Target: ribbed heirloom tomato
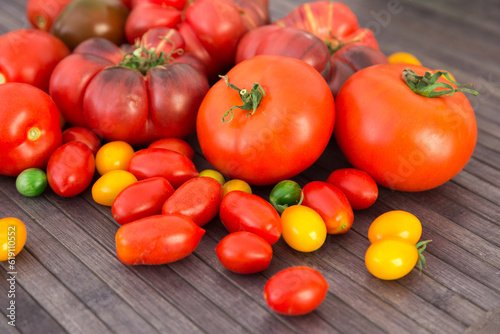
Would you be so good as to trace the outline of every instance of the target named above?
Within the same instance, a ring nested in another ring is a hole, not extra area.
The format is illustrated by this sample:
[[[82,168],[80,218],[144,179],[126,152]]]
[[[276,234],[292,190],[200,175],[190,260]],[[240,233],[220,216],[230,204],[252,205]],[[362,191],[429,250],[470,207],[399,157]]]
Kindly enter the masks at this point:
[[[333,97],[325,80],[312,66],[300,60],[281,56],[267,55],[260,55],[239,63],[209,90],[200,107],[197,120],[197,132],[200,145],[205,157],[217,170],[231,178],[241,179],[253,185],[269,185],[291,177],[301,172],[313,164],[323,152],[331,136],[334,124],[335,113]]]

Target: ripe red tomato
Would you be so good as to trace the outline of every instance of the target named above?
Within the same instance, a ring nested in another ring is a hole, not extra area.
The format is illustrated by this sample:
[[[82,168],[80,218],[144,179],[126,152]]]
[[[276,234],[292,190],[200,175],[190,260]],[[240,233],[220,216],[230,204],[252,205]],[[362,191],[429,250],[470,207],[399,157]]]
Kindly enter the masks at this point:
[[[2,160],[0,167],[0,175],[16,176],[25,169],[35,167],[33,168],[45,169],[50,156],[55,149],[61,145],[62,139],[60,124],[60,117],[57,107],[46,93],[39,89],[30,85],[21,83],[7,83],[0,86],[0,153]]]
[[[226,194],[223,198],[221,202],[219,213],[220,220],[230,233],[241,231],[246,231],[254,233],[265,239],[268,243],[272,245],[280,238],[282,229],[281,223],[281,219],[278,213],[271,204],[262,198],[254,194],[250,194],[239,190],[235,190]]]
[[[279,272],[269,279],[264,288],[264,297],[269,307],[275,312],[286,315],[302,315],[313,311],[322,303],[328,292],[328,283],[320,273],[314,269],[303,266],[298,266],[285,269]]]
[[[63,131],[62,136],[63,144],[72,141],[79,141],[85,143],[92,151],[94,155],[95,155],[101,146],[101,143],[99,138],[94,132],[87,128],[75,126],[76,127],[70,127]]]
[[[215,250],[218,258],[225,268],[231,271],[241,274],[251,274],[259,272],[267,268],[270,264],[273,252],[270,244],[261,237],[253,233],[245,231],[240,231],[238,232],[230,233],[219,242]]]
[[[302,205],[309,207],[318,212],[323,219],[326,225],[328,234],[342,234],[347,232],[351,227],[354,219],[354,215],[350,204],[347,198],[341,190],[329,183],[318,181],[314,181],[305,185],[302,190],[304,198],[303,197]]]
[[[36,28],[43,31],[49,32],[55,20],[62,11],[71,0],[53,0],[49,3],[45,0],[28,0],[26,7],[26,15],[29,22]]]
[[[58,63],[70,53],[69,49],[58,39],[47,32],[33,29],[19,29],[7,33],[0,36],[0,49],[3,50],[0,54],[0,84],[7,82],[17,82],[29,84],[48,92],[49,88],[49,82],[52,72]]]
[[[63,145],[56,149],[50,157],[47,167],[47,180],[52,190],[57,194],[64,197],[69,197],[74,196],[82,192],[89,186],[92,181],[95,170],[95,162],[93,153],[87,145],[81,142],[73,141]]]
[[[161,214],[162,204],[174,193],[174,189],[167,180],[162,177],[153,177],[133,183],[121,191],[116,197],[112,204],[111,209],[113,217],[118,224],[122,225],[146,217]]]
[[[455,92],[452,96],[424,97],[412,91],[403,79],[403,70],[408,67],[420,76],[430,70],[420,66],[403,64],[375,65],[362,70],[353,75],[344,85],[336,98],[337,114],[335,132],[336,141],[346,157],[354,167],[365,171],[380,185],[402,191],[423,191],[439,186],[453,177],[463,168],[470,158],[474,150],[477,138],[477,127],[474,112],[466,96],[461,92]],[[438,82],[447,82],[443,77]]]
[[[180,215],[156,215],[140,219],[122,226],[118,230],[115,237],[117,254],[119,260],[125,264],[130,265],[138,265],[142,264],[155,265],[159,265],[173,262],[181,259],[191,254],[196,248],[205,232],[205,230],[201,228],[188,218]]]
[[[259,55],[237,65],[227,74],[228,83],[235,86],[229,87],[223,79],[215,84],[206,95],[200,107],[197,122],[197,131],[199,143],[205,157],[217,170],[233,179],[241,179],[253,185],[269,185],[294,176],[313,164],[323,152],[330,139],[334,125],[335,111],[332,95],[326,82],[312,66],[300,60],[287,57],[270,55]],[[241,88],[248,100],[263,96],[254,113],[251,105],[247,110],[231,107],[242,106],[242,96],[235,87]]]
[[[366,172],[352,168],[334,170],[329,176],[326,182],[332,184],[341,190],[348,199],[352,209],[356,210],[365,209],[371,206],[376,200],[378,196],[378,188],[375,182]]]
[[[148,148],[137,151],[133,154],[128,163],[127,170],[136,176],[138,180],[145,179],[158,176],[163,177],[176,189],[180,187],[185,182],[199,175],[192,161],[182,154],[171,150],[159,148]]]
[[[177,138],[163,138],[158,140],[157,140],[150,144],[147,148],[163,148],[172,150],[180,153],[192,160],[195,153],[192,147],[185,141],[181,139]]]
[[[209,177],[195,177],[185,182],[166,200],[162,207],[162,214],[180,214],[190,218],[198,225],[202,226],[209,222],[217,215],[222,198],[222,185],[216,179]]]

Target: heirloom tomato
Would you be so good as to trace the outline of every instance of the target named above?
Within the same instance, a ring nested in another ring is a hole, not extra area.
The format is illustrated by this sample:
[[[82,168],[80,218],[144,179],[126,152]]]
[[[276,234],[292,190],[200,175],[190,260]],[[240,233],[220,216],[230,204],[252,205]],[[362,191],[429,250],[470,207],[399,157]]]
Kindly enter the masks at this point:
[[[269,307],[274,311],[281,314],[294,316],[299,315],[303,315],[313,311],[322,303],[327,294],[329,286],[324,277],[315,269],[303,266],[298,266],[285,269],[272,276],[267,282],[264,288],[264,297]]]
[[[332,95],[325,81],[313,67],[303,61],[288,57],[269,55],[259,55],[238,64],[210,89],[200,107],[197,122],[197,133],[200,146],[208,162],[221,172],[231,178],[241,179],[253,185],[269,185],[291,177],[301,172],[313,164],[323,152],[329,142],[334,126],[335,110]]]
[[[119,260],[128,265],[139,265],[143,264],[154,265],[159,265],[173,262],[181,259],[191,254],[196,248],[204,234],[205,230],[201,228],[190,219],[186,217],[178,215],[156,215],[137,220],[124,225],[119,228],[115,236],[117,256]]]
[[[122,170],[113,170],[102,175],[93,185],[92,188],[92,197],[96,203],[106,206],[111,206],[113,202],[119,193],[127,187],[132,184],[138,181],[136,177],[129,172]]]
[[[270,202],[273,206],[278,212],[280,215],[288,207],[294,205],[301,204],[303,199],[303,193],[301,188],[299,184],[294,181],[290,180],[284,180],[275,185],[271,191],[269,198]]]
[[[366,172],[352,168],[346,168],[333,171],[329,176],[326,182],[335,186],[341,190],[347,198],[352,208],[356,210],[365,209],[372,205],[376,200],[378,196],[378,188],[375,182]]]
[[[23,248],[25,244],[27,237],[27,233],[26,228],[23,222],[17,218],[11,217],[8,217],[0,219],[0,261],[6,261],[14,258]]]
[[[50,85],[51,96],[59,107],[64,117],[70,124],[88,127],[101,137],[109,141],[125,141],[134,146],[146,146],[152,142],[161,138],[171,137],[184,138],[194,133],[198,108],[209,87],[206,77],[191,65],[174,61],[176,46],[166,42],[160,36],[179,34],[172,30],[164,28],[161,33],[156,33],[156,45],[147,37],[148,49],[141,44],[128,54],[105,39],[90,39],[83,43],[54,70]]]
[[[376,64],[387,63],[387,57],[380,51],[373,32],[369,29],[360,27],[355,15],[348,6],[342,3],[333,1],[316,1],[303,4],[297,7],[286,16],[273,23],[282,27],[292,27],[304,30],[315,35],[326,44],[330,53],[331,66],[323,70],[325,76],[334,97],[338,91],[347,78],[360,69]],[[283,50],[282,55],[288,55],[291,50]],[[289,48],[294,46],[291,42]],[[298,51],[294,50],[292,54]]]
[[[246,231],[254,233],[265,239],[271,245],[275,243],[281,236],[282,226],[280,216],[271,204],[259,196],[236,190],[230,192],[224,196],[221,202],[219,213],[220,220],[230,233],[241,231]]]
[[[57,64],[70,53],[69,49],[57,38],[46,32],[33,29],[19,29],[4,34],[0,36],[0,48],[2,51],[0,54],[0,84],[11,82],[27,83],[41,89],[47,93],[49,90],[49,81],[52,73]]]
[[[19,174],[16,179],[16,188],[19,193],[27,197],[33,197],[38,196],[44,192],[47,186],[47,178],[46,174],[43,170],[36,168],[28,168]]]
[[[191,218],[197,225],[202,226],[209,222],[216,216],[219,211],[220,204],[222,199],[222,186],[216,179],[209,177],[195,177],[185,182],[166,200],[162,207],[162,214],[179,214]]]
[[[301,205],[294,205],[285,209],[281,215],[282,227],[282,234],[285,241],[290,247],[298,251],[305,252],[311,252],[320,248],[325,242],[327,235],[327,228],[321,215],[311,208]]]
[[[434,188],[451,179],[466,165],[474,150],[477,138],[477,127],[474,112],[467,98],[461,91],[477,93],[457,86],[441,78],[442,72],[433,73],[429,69],[413,65],[402,64],[373,65],[356,73],[346,82],[336,98],[337,113],[336,118],[335,137],[339,147],[353,166],[366,172],[380,185],[402,191],[421,191]]]
[[[222,239],[218,244],[215,250],[219,261],[229,270],[241,274],[251,274],[259,272],[267,268],[270,264],[273,252],[270,244],[261,237],[253,233],[245,231],[239,231],[237,232],[231,233]]]
[[[112,204],[111,209],[113,217],[118,224],[122,225],[146,217],[161,214],[162,207],[165,201],[174,193],[174,189],[167,180],[162,177],[153,177],[133,183],[122,190],[116,197]]]
[[[64,130],[62,134],[63,145],[64,144],[71,141],[79,141],[85,143],[92,151],[94,155],[97,153],[101,146],[100,138],[91,130],[84,127],[80,127],[76,126],[77,127],[70,127]]]
[[[69,197],[74,196],[84,191],[91,184],[95,169],[95,161],[93,153],[87,145],[81,142],[76,141],[72,141],[57,148],[50,157],[47,166],[47,177],[49,185],[54,192],[59,195],[65,197]]]
[[[0,153],[2,160],[0,167],[0,174],[10,176],[16,176],[24,170],[31,167],[45,169],[50,156],[55,149],[62,144],[62,135],[60,125],[60,113],[48,94],[33,86],[22,83],[8,83],[0,85]]]

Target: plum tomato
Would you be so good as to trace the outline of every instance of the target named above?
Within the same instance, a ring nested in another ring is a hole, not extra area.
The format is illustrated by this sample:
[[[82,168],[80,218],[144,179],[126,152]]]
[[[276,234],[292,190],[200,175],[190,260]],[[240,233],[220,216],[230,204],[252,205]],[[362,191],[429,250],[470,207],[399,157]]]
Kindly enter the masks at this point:
[[[290,247],[298,251],[305,252],[311,252],[320,248],[325,242],[327,235],[327,229],[324,221],[320,215],[314,210],[306,206],[300,205],[293,205],[284,210],[281,216],[282,224],[282,234],[285,241]]]
[[[94,132],[87,128],[78,126],[74,126],[66,129],[62,132],[62,140],[63,144],[72,141],[79,141],[85,143],[92,151],[95,156],[102,145],[99,138]]]
[[[226,194],[223,198],[221,202],[219,213],[220,220],[230,233],[241,231],[246,231],[254,233],[265,239],[268,243],[272,245],[280,238],[282,230],[282,223],[279,215],[272,205],[262,198],[254,194],[250,194],[239,190],[235,190]]]
[[[134,153],[134,149],[131,145],[124,141],[113,141],[107,143],[101,147],[98,151],[96,155],[96,167],[99,174],[103,175],[108,172],[114,170],[126,170],[128,165],[129,161]]]
[[[27,197],[33,197],[38,196],[44,192],[47,186],[47,178],[46,174],[43,170],[36,168],[28,168],[19,174],[16,179],[16,188],[19,193]]]
[[[222,239],[218,244],[215,250],[218,258],[222,265],[227,269],[233,272],[241,274],[251,274],[259,272],[267,268],[270,264],[273,252],[270,244],[261,237],[253,233],[245,231],[239,231],[237,232],[231,233]]]
[[[172,137],[173,138],[165,138],[159,139],[150,144],[149,144],[148,148],[163,148],[172,150],[182,154],[192,160],[195,153],[192,147],[185,141],[181,139]]]
[[[0,261],[6,261],[15,258],[16,255],[20,253],[24,246],[26,242],[27,237],[27,233],[26,228],[23,222],[17,218],[13,217],[8,217],[0,219]]]
[[[323,301],[327,294],[329,286],[323,275],[313,268],[302,266],[297,266],[282,270],[270,278],[267,282],[264,288],[264,298],[270,309],[278,313],[292,316],[303,315],[314,311]]]
[[[371,206],[376,200],[378,196],[378,187],[374,180],[365,172],[361,170],[352,168],[346,168],[344,169],[339,169],[332,172],[329,176],[326,182],[335,186],[341,190],[348,199],[352,209],[357,210],[365,209]]]
[[[371,224],[368,231],[368,237],[371,243],[390,237],[398,237],[411,244],[415,245],[420,240],[422,232],[422,226],[419,219],[414,215],[408,212],[400,210],[393,210],[385,213],[377,217]]]
[[[122,170],[113,170],[102,175],[94,184],[92,188],[92,197],[96,203],[106,206],[112,206],[113,202],[119,193],[124,189],[130,185],[138,181],[136,177],[132,173]]]

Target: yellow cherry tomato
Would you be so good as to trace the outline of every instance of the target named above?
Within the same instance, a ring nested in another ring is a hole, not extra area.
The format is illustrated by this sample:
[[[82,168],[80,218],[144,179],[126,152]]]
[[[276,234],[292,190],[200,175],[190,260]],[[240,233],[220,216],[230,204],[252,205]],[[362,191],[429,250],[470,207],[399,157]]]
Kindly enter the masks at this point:
[[[409,53],[405,52],[397,52],[392,54],[388,57],[388,61],[390,64],[403,63],[415,65],[421,65],[420,61],[413,55]]]
[[[115,170],[126,170],[129,161],[131,157],[134,153],[134,150],[131,145],[124,141],[112,141],[102,146],[98,151],[96,155],[96,167],[99,174],[103,175],[110,171]]]
[[[314,210],[308,207],[300,205],[294,205],[285,209],[281,215],[282,225],[282,234],[283,238],[288,245],[294,249],[303,252],[311,252],[320,248],[326,240],[327,232],[326,224],[320,215]]]
[[[378,278],[386,280],[391,280],[398,279],[408,274],[415,266],[419,258],[419,252],[415,246],[397,237],[395,238],[387,238],[376,242],[370,245],[365,255],[365,263],[367,268],[371,274]]]
[[[400,210],[396,210],[394,211],[390,211],[383,214],[376,218],[370,226],[368,233],[368,237],[371,243],[374,243],[380,240],[390,237],[399,237],[409,244],[414,245],[419,241],[422,233],[422,226],[418,218],[412,214],[408,212]]]
[[[243,191],[247,193],[252,194],[252,191],[250,185],[246,182],[242,180],[237,179],[233,179],[224,183],[223,188],[223,196],[224,196],[231,191],[238,190]]]
[[[225,179],[223,175],[219,172],[215,170],[208,169],[201,171],[199,174],[199,176],[211,177],[215,179],[216,179],[223,187],[225,183]]]
[[[0,261],[6,261],[10,259],[14,259],[17,254],[22,250],[25,244],[27,236],[27,232],[24,223],[20,220],[11,216],[6,218],[0,219]]]
[[[106,173],[99,178],[94,184],[92,188],[92,196],[95,202],[99,204],[107,206],[111,206],[113,202],[116,197],[123,189],[132,184],[138,181],[136,177],[132,173],[122,170],[113,170]]]

